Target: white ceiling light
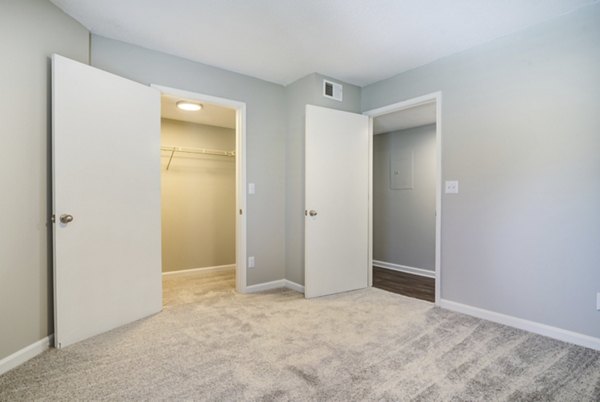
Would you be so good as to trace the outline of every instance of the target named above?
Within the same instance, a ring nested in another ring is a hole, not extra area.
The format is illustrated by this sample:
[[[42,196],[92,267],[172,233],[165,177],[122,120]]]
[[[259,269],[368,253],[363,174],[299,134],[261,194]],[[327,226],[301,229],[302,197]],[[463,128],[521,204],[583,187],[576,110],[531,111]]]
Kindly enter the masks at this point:
[[[187,111],[197,111],[201,110],[203,106],[200,104],[187,101],[179,101],[175,104],[179,109]]]

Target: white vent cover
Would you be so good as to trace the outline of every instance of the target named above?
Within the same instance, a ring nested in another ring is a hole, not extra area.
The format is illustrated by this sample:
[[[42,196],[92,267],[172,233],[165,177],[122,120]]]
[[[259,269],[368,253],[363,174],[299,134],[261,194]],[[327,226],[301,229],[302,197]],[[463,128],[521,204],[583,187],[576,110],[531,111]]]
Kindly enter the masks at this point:
[[[327,98],[333,99],[341,102],[343,97],[343,86],[340,84],[332,82],[327,80],[323,80],[323,96]]]

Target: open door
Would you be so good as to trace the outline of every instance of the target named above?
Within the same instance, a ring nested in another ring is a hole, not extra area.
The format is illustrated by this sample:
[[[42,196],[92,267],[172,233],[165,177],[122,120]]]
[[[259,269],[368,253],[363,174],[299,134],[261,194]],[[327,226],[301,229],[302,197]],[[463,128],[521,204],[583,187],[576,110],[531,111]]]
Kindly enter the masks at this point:
[[[52,60],[52,140],[53,186],[55,347],[60,348],[160,311],[162,307],[160,206],[160,96],[157,90],[54,54]]]
[[[368,206],[369,184],[369,120],[367,116],[310,105],[306,105],[305,164],[305,297],[310,298],[368,287]]]

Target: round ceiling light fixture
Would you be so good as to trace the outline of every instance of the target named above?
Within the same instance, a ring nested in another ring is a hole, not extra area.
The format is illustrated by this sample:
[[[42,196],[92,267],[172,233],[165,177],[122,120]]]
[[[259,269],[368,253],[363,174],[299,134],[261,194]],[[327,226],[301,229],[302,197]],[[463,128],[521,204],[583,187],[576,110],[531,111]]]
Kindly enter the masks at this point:
[[[177,101],[176,106],[180,109],[186,111],[198,111],[202,109],[203,107],[202,105],[197,103],[186,101]]]

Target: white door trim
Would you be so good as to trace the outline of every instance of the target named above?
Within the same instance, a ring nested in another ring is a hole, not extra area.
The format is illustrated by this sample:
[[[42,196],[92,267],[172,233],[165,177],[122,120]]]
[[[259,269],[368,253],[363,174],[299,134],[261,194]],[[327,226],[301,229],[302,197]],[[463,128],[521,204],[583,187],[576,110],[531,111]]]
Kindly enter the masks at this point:
[[[373,167],[372,159],[373,155],[373,139],[372,122],[373,118],[387,114],[407,109],[424,104],[435,102],[436,107],[436,200],[435,267],[435,304],[439,306],[441,299],[441,238],[442,192],[442,91],[436,92],[363,112],[363,114],[371,117],[371,126],[369,149],[370,158],[369,167],[369,264],[368,268],[369,286],[372,286],[373,246],[372,226],[373,218],[373,205],[372,201],[373,197],[372,175]]]
[[[241,293],[247,293],[247,272],[246,261],[247,239],[246,226],[247,228],[246,187],[246,103],[229,99],[163,86],[161,85],[151,84],[151,87],[158,89],[161,93],[198,101],[212,103],[221,106],[231,108],[236,110],[236,212],[236,257],[236,290]]]

